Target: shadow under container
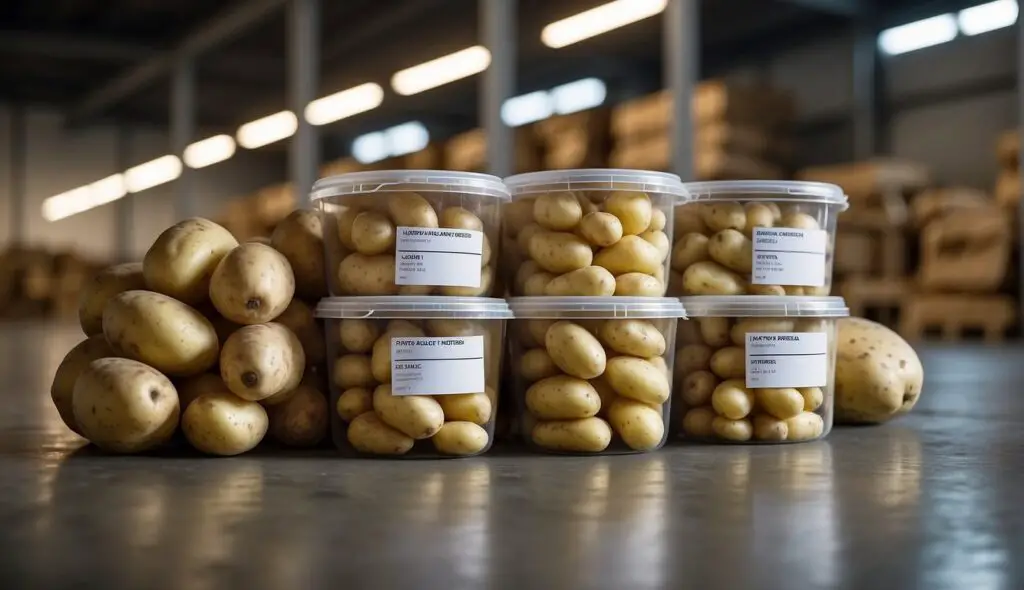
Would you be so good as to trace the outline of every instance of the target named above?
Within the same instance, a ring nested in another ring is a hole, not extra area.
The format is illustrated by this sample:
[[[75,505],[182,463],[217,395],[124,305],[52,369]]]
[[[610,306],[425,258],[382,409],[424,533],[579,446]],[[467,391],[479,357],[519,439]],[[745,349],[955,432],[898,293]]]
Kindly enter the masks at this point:
[[[815,297],[734,296],[730,297],[681,297],[690,319],[679,323],[678,344],[675,360],[675,388],[673,392],[673,433],[689,440],[725,443],[778,443],[817,440],[829,434],[833,421],[838,319],[848,317],[849,312],[842,297]]]
[[[504,180],[512,196],[503,213],[502,246],[505,284],[512,296],[627,296],[660,297],[665,294],[673,232],[672,212],[684,193],[681,179],[673,174],[633,170],[605,169],[573,169],[515,175]]]
[[[793,181],[722,181],[687,183],[688,200],[675,209],[675,240],[672,251],[669,294],[674,295],[727,296],[738,295],[787,296],[825,296],[831,293],[834,248],[838,215],[848,208],[848,199],[839,186],[824,183]]]
[[[516,318],[511,333],[513,384],[518,405],[520,430],[531,449],[543,452],[566,454],[611,454],[648,452],[662,447],[666,439],[670,406],[672,366],[676,325],[685,312],[677,299],[626,297],[526,297],[509,300]]]
[[[418,297],[355,297],[323,299],[315,312],[326,324],[332,437],[336,446],[346,455],[424,458],[476,456],[487,451],[493,442],[499,397],[500,373],[506,321],[512,317],[506,302],[498,298]]]
[[[507,190],[499,178],[485,174],[422,170],[361,171],[322,179],[313,186],[311,197],[322,214],[326,272],[330,296],[490,296],[496,289],[501,204],[509,199]]]

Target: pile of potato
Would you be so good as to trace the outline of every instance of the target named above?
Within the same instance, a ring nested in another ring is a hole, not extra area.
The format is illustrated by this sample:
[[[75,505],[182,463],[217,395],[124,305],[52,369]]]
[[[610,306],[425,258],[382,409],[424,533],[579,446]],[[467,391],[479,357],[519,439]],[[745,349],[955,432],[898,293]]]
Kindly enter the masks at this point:
[[[336,413],[333,431],[340,437],[339,443],[365,454],[394,456],[415,453],[466,456],[482,453],[491,446],[497,409],[503,332],[501,320],[434,319],[422,320],[395,319],[391,320],[342,319],[328,321],[328,335],[332,342],[331,348],[338,353],[331,371],[331,386]],[[391,392],[391,339],[397,337],[428,337],[484,336],[485,391],[463,394],[394,396]],[[413,451],[417,441],[429,441],[430,445]]]
[[[327,401],[317,380],[325,354],[323,336],[309,305],[326,293],[320,218],[315,212],[296,211],[281,223],[267,244],[254,241],[240,244],[225,228],[203,218],[184,220],[161,233],[141,262],[112,266],[98,273],[81,293],[79,317],[87,339],[72,349],[59,366],[51,389],[53,402],[66,425],[105,451],[136,454],[166,445],[180,431],[193,447],[210,455],[234,455],[251,450],[269,433],[283,445],[314,446],[324,438],[328,422]]]
[[[564,191],[519,198],[506,206],[504,212],[503,254],[512,296],[662,296],[666,293],[665,276],[671,243],[666,214],[671,206],[656,204],[646,193],[630,191]]]
[[[625,445],[623,450],[648,451],[659,448],[665,439],[668,403],[671,391],[671,375],[664,357],[667,351],[666,334],[671,334],[675,319],[601,319],[566,320],[530,319],[517,321],[519,331],[516,352],[519,390],[524,390],[523,432],[534,445],[547,450],[561,452],[598,453],[607,450],[615,437]]]
[[[683,435],[688,438],[744,442],[752,440],[770,442],[813,440],[824,435],[825,423],[823,417],[831,411],[826,403],[826,392],[833,386],[800,388],[747,388],[745,357],[746,334],[752,332],[784,333],[801,332],[826,332],[830,343],[835,342],[835,322],[818,319],[702,317],[679,322],[678,347],[675,362],[677,396],[674,414],[678,417]]]

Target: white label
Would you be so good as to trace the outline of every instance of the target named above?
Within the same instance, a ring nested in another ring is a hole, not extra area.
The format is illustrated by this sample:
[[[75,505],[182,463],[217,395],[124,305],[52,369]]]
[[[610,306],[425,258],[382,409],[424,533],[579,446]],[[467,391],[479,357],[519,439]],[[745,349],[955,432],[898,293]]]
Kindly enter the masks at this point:
[[[747,333],[746,338],[745,363],[746,367],[746,388],[792,388],[825,386],[827,381],[828,359],[827,334],[819,332],[808,333]]]
[[[485,388],[484,367],[484,336],[467,336],[463,337],[392,337],[391,342],[391,386],[393,395],[439,395],[483,392]]]
[[[828,233],[824,230],[809,230],[803,229],[758,227],[753,229],[753,264],[752,283],[758,285],[771,285],[821,287],[825,285],[826,255]]]
[[[480,287],[483,244],[483,233],[479,231],[459,229],[439,229],[408,227],[398,227],[396,239],[396,265],[395,284],[401,285],[450,286],[475,288]]]

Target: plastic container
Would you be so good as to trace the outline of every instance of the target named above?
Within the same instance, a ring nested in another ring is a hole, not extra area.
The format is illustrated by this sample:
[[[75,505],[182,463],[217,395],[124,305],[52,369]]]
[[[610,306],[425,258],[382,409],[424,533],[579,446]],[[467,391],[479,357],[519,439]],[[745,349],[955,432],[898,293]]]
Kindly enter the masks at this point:
[[[677,320],[685,315],[678,299],[667,298],[602,297],[527,297],[511,299],[510,305],[516,317],[511,339],[515,395],[519,405],[520,431],[532,449],[548,453],[589,454],[631,453],[657,450],[664,444],[668,428],[674,339]]]
[[[833,256],[838,215],[848,207],[847,198],[839,186],[824,183],[789,181],[726,181],[689,183],[684,186],[690,200],[675,209],[675,236],[671,264],[670,294],[713,296],[749,295],[776,296],[824,296],[831,292]]]
[[[841,297],[730,296],[726,297],[681,297],[690,321],[680,322],[675,364],[673,430],[687,439],[728,443],[777,443],[816,440],[828,435],[833,423],[834,378],[837,343],[836,320],[850,315],[845,303]]]
[[[501,210],[500,204],[509,198],[508,191],[498,177],[475,173],[417,170],[359,172],[320,179],[313,187],[311,197],[318,205],[323,217],[323,232],[329,291],[332,296],[383,296],[404,295],[487,296],[495,292]]]
[[[315,314],[326,323],[332,436],[336,446],[347,454],[368,456],[451,457],[479,455],[489,449],[493,440],[500,382],[500,370],[506,321],[512,317],[506,302],[500,299],[427,296],[423,297],[330,297],[321,301]]]
[[[672,209],[684,194],[682,183],[678,176],[659,172],[609,169],[576,169],[521,174],[505,179],[513,200],[505,207],[502,240],[506,286],[512,296],[663,296],[666,291],[666,280],[672,241]]]

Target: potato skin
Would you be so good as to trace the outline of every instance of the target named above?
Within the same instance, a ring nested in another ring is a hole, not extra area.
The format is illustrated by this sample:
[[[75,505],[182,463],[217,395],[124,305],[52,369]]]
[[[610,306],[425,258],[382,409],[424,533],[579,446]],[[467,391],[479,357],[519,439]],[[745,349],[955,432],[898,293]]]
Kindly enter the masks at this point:
[[[647,404],[619,396],[612,404],[608,412],[608,419],[616,433],[620,435],[627,446],[634,450],[641,451],[647,451],[655,449],[661,446],[665,433],[665,426],[662,413]]]
[[[322,326],[315,317],[312,308],[300,299],[293,299],[282,313],[275,318],[275,322],[285,326],[299,338],[304,352],[307,366],[314,366],[323,363],[326,355],[325,342]]]
[[[612,431],[607,422],[600,418],[594,417],[575,420],[562,420],[537,422],[530,431],[530,436],[533,443],[542,448],[555,451],[597,453],[605,450],[611,442]]]
[[[601,407],[601,399],[593,386],[586,380],[564,375],[557,375],[540,380],[528,388],[526,392],[525,403],[532,416],[542,420],[557,420],[585,418],[597,415]]]
[[[610,213],[600,212],[592,212],[585,215],[581,221],[578,229],[579,235],[592,245],[600,247],[609,247],[621,239],[623,235],[623,227],[618,218]]]
[[[533,216],[535,221],[545,229],[557,231],[569,231],[578,225],[583,215],[582,206],[573,194],[564,192],[539,195],[535,200],[533,207]]]
[[[394,193],[389,197],[387,205],[390,217],[398,227],[438,228],[439,224],[436,212],[427,199],[417,193],[412,192]]]
[[[593,264],[607,269],[614,275],[618,275],[636,272],[653,275],[661,269],[663,257],[657,247],[639,236],[627,235],[613,245],[599,251],[594,257]]]
[[[414,439],[425,439],[434,436],[444,423],[444,413],[440,404],[431,397],[414,395],[402,396],[392,396],[390,385],[385,384],[377,387],[373,395],[373,403],[376,414],[389,426]]]
[[[752,270],[752,244],[751,240],[735,229],[726,229],[715,234],[708,242],[708,253],[711,259],[729,269],[736,272],[749,274]]]
[[[664,295],[666,290],[666,285],[660,280],[654,276],[643,273],[625,273],[615,278],[615,288],[614,295],[619,296],[660,297]]]
[[[272,321],[286,309],[295,293],[295,277],[286,257],[271,247],[255,243],[247,243],[239,246],[227,254],[217,266],[210,281],[209,295],[213,304],[222,316],[238,324],[251,325]]]
[[[529,256],[543,269],[552,273],[561,274],[589,266],[593,263],[594,259],[592,248],[582,238],[570,233],[541,230],[530,237],[528,241]]]
[[[544,338],[545,348],[555,364],[565,373],[581,379],[589,379],[599,376],[605,371],[606,361],[606,354],[598,339],[580,325],[567,321],[559,321],[551,325],[545,333]]]
[[[837,322],[838,348],[835,375],[835,419],[837,423],[851,424],[862,423],[882,423],[910,411],[919,400],[924,380],[923,367],[914,349],[895,332],[877,323],[862,318],[845,318]]]
[[[336,403],[336,412],[343,421],[350,422],[360,415],[364,413],[373,411],[372,398],[372,392],[368,389],[361,387],[347,389],[342,392]]]
[[[264,400],[283,392],[295,389],[301,381],[305,365],[305,357],[300,341],[290,330],[279,324],[271,323],[246,326],[238,330],[228,338],[221,353],[220,362],[221,377],[231,392],[243,399],[254,401]]]
[[[339,323],[339,327],[340,341],[342,346],[346,351],[354,353],[368,353],[372,351],[373,346],[380,334],[380,329],[375,322],[363,319],[342,319]]]
[[[295,278],[295,291],[300,297],[314,303],[327,294],[325,254],[323,239],[323,222],[320,213],[310,210],[295,210],[276,226],[270,238],[270,245],[277,250],[288,260]]]
[[[73,416],[84,437],[103,450],[115,453],[136,453],[151,450],[169,441],[178,426],[180,409],[177,392],[169,379],[151,367],[133,360],[120,358],[101,358],[90,363],[76,381],[73,394]]]
[[[670,391],[669,376],[661,369],[645,359],[624,356],[609,358],[604,376],[618,395],[646,403],[653,404],[663,404],[669,399]]]
[[[359,253],[371,256],[394,250],[396,236],[395,228],[388,217],[381,213],[374,211],[364,211],[354,219],[352,229],[352,241]]]
[[[176,376],[188,376],[201,373],[212,367],[217,361],[220,343],[213,325],[200,313],[187,305],[169,297],[155,292],[137,290],[123,292],[112,298],[104,310],[103,323],[105,337],[116,355],[140,361],[167,375]]]
[[[285,402],[272,407],[268,410],[269,424],[269,433],[274,440],[286,446],[302,448],[314,447],[321,442],[327,433],[329,422],[328,404],[324,395],[314,387],[300,384]]]
[[[222,258],[239,245],[233,235],[223,227],[209,220],[201,218],[191,218],[177,223],[161,233],[145,255],[143,262],[143,274],[147,288],[191,305],[199,304],[208,297],[211,277]]]
[[[639,319],[623,319],[621,320],[610,320],[602,324],[599,334],[601,341],[614,351],[622,354],[646,358],[662,356],[666,350],[666,342],[664,337],[654,324],[648,321]]]
[[[604,201],[604,209],[619,219],[622,225],[624,236],[637,235],[648,229],[651,223],[652,213],[652,204],[650,199],[645,193],[628,191],[612,192]]]
[[[354,253],[345,257],[339,266],[338,273],[338,278],[344,293],[350,295],[394,295],[398,293],[398,287],[395,283],[395,257],[390,254],[385,254],[370,256],[358,253]]]
[[[181,379],[175,383],[179,398],[179,404],[183,413],[190,403],[202,395],[207,393],[216,392],[229,392],[220,375],[216,373],[204,373]]]
[[[737,274],[711,261],[701,261],[690,265],[683,273],[682,279],[684,295],[739,295],[745,292],[745,281]]]
[[[599,266],[587,266],[556,277],[546,284],[544,292],[548,296],[610,296],[616,293],[616,279],[609,271]]]
[[[443,424],[437,433],[433,436],[431,440],[436,450],[443,455],[468,456],[480,454],[488,448],[490,441],[487,431],[476,423],[464,421],[451,421]]]
[[[451,422],[456,421],[473,423],[479,425],[486,425],[493,416],[492,402],[487,393],[479,393],[440,395],[434,396],[435,400],[439,403],[443,411],[445,422]]]
[[[348,441],[357,452],[378,455],[402,455],[411,450],[415,441],[410,437],[384,423],[375,412],[366,412],[354,418],[347,428],[346,435]]]
[[[258,403],[241,399],[228,392],[210,392],[202,395],[191,403],[186,409],[182,417],[182,430],[189,443],[198,450],[209,455],[222,456],[232,456],[244,453],[256,447],[262,440],[266,434],[269,422],[265,409]]]
[[[103,334],[102,319],[104,308],[111,298],[120,293],[125,291],[146,289],[142,263],[133,262],[110,266],[96,273],[80,292],[78,316],[83,332],[88,336]]]
[[[81,435],[82,433],[75,420],[73,409],[73,395],[75,383],[80,375],[93,360],[115,356],[103,335],[99,334],[88,338],[78,344],[69,351],[58,367],[54,376],[50,391],[52,400],[63,422],[75,433]]]

